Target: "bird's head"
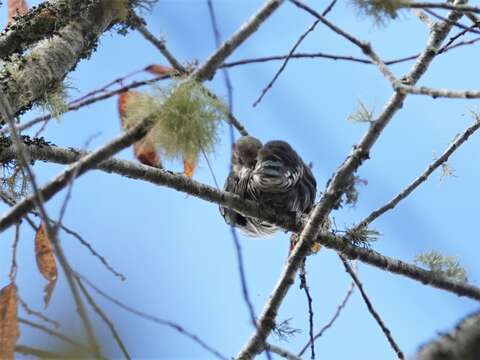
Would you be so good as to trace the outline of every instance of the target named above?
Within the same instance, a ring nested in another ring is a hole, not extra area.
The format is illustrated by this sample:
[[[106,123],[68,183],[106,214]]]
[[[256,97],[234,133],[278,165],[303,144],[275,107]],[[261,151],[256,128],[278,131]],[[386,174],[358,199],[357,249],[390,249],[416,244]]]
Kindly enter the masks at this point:
[[[234,172],[238,174],[245,168],[253,170],[255,166],[258,152],[262,146],[262,143],[257,139],[251,136],[242,136],[237,140],[233,146],[231,158],[231,162],[232,166]]]

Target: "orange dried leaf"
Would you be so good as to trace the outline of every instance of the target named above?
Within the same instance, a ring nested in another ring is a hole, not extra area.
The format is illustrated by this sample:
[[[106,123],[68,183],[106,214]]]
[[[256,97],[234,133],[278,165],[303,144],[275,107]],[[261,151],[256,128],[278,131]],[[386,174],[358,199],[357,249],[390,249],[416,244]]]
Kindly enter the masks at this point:
[[[120,117],[121,125],[124,130],[128,130],[128,126],[126,125],[124,120],[126,116],[127,107],[129,102],[141,96],[141,94],[137,92],[130,91],[126,91],[118,95],[118,100],[117,104]]]
[[[54,288],[56,284],[56,280],[51,280],[45,285],[44,290],[43,298],[44,302],[44,306],[46,309],[50,301],[51,297],[53,293]]]
[[[153,140],[148,137],[143,139],[136,142],[133,147],[134,149],[134,154],[137,159],[143,164],[155,167],[161,167],[161,161],[159,156],[156,150],[155,144],[154,144]]]
[[[50,240],[47,235],[46,229],[44,224],[42,224],[37,231],[35,238],[35,251],[37,266],[39,271],[42,275],[48,282],[44,289],[44,302],[46,308],[49,302],[56,282],[57,276],[57,269],[52,247]]]
[[[26,1],[24,0],[8,0],[7,5],[7,23],[11,23],[16,15],[23,15],[28,12],[28,5]]]
[[[320,251],[321,247],[321,244],[316,242],[311,245],[310,250],[312,253],[316,253]]]
[[[153,140],[147,136],[133,144],[134,155],[140,162],[146,165],[157,167],[161,167],[161,161],[159,156],[157,152],[155,144]],[[125,123],[125,119],[128,106],[143,94],[136,92],[128,91],[123,93],[119,94],[117,104],[121,122],[121,125],[124,130],[127,130],[130,126]]]
[[[154,64],[150,64],[152,65],[147,66],[144,70],[152,74],[157,75],[166,75],[171,74],[176,72],[176,70],[174,68],[166,66]]]
[[[16,289],[15,285],[12,283],[0,290],[0,358],[7,360],[14,359],[15,344],[19,336],[17,312],[17,302]]]
[[[194,159],[185,159],[185,157],[183,161],[184,169],[184,175],[191,178],[193,175],[193,171],[194,173],[196,163]]]

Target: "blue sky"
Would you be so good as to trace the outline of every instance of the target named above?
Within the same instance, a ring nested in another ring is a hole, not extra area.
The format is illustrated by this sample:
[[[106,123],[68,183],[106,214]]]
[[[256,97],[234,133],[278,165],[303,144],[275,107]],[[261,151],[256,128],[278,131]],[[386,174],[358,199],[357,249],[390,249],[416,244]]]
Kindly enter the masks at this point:
[[[76,180],[64,223],[82,235],[128,279],[122,282],[112,276],[85,248],[66,234],[60,238],[73,267],[111,295],[140,310],[179,323],[227,356],[235,355],[253,330],[242,298],[233,240],[216,206],[167,188],[93,171]],[[346,121],[360,99],[378,115],[392,89],[374,66],[322,59],[292,60],[275,85],[256,108],[251,106],[280,65],[280,61],[235,67],[229,71],[234,87],[234,112],[250,133],[264,141],[279,139],[288,141],[308,163],[312,160],[319,191],[366,129],[366,125]],[[479,283],[477,255],[479,250],[475,225],[479,214],[478,164],[475,160],[480,139],[475,135],[448,161],[457,176],[441,180],[438,172],[394,210],[371,225],[383,234],[373,247],[384,254],[410,262],[416,254],[434,249],[458,257],[475,285]],[[453,137],[473,122],[467,112],[478,109],[478,101],[450,100],[410,96],[377,142],[359,174],[369,185],[361,187],[358,205],[331,213],[339,229],[353,225],[402,189],[448,146]],[[418,347],[479,306],[475,302],[360,264],[358,273],[374,305],[406,355],[412,355]],[[171,52],[182,62],[203,61],[215,48],[206,0],[161,0],[147,18],[149,31],[164,37]],[[76,89],[71,91],[72,99],[151,63],[167,64],[154,47],[133,31],[124,38],[111,31],[103,36],[97,51],[89,61],[83,61],[69,78]],[[348,359],[356,357],[375,359],[394,358],[394,354],[356,291],[338,321],[316,344],[318,358]],[[140,319],[95,296],[100,306],[111,316],[134,359],[209,359],[213,356],[173,330]],[[423,24],[406,11],[385,27],[376,26],[370,18],[357,15],[350,2],[341,1],[328,16],[334,23],[360,38],[370,41],[382,58],[390,59],[420,52],[426,42],[427,32]],[[89,148],[97,147],[121,132],[114,98],[51,121],[43,136],[60,147],[83,147],[87,139],[97,133]],[[280,274],[288,249],[289,235],[282,233],[261,240],[240,236],[250,295],[258,314]],[[287,2],[227,60],[285,54],[314,19]],[[307,265],[317,331],[331,318],[351,282],[334,252],[324,248],[320,253],[309,258]],[[443,88],[474,89],[480,78],[473,63],[479,56],[477,45],[459,48],[437,58],[419,84]],[[35,268],[32,231],[24,225],[19,243],[17,284],[22,297],[35,309],[41,309],[43,280]],[[291,319],[291,325],[303,331],[286,342],[272,341],[296,353],[308,339],[306,298],[295,282],[280,310],[278,320]],[[251,16],[264,1],[222,1],[214,1],[222,37],[226,38]],[[360,51],[320,24],[297,51],[361,56]],[[60,277],[46,314],[65,323],[61,332],[80,333],[80,325],[64,277]],[[209,157],[220,184],[227,176],[230,146],[227,126],[222,126],[221,142]],[[0,286],[7,284],[12,231],[0,235]],[[57,342],[40,332],[22,326],[20,343],[49,348]],[[120,357],[107,328],[92,314],[96,331],[112,357]],[[60,171],[62,166],[38,163],[35,168],[42,183]],[[202,159],[193,178],[214,185],[207,163]],[[219,96],[227,98],[222,76],[218,75],[206,85]],[[46,206],[50,215],[56,217],[65,194],[61,192]],[[400,77],[413,63],[391,66],[392,71]],[[328,2],[309,1],[314,8],[322,10]],[[166,162],[168,169],[181,170],[179,162]],[[119,154],[121,158],[132,159],[130,148]],[[22,116],[22,122],[39,114],[35,111]]]

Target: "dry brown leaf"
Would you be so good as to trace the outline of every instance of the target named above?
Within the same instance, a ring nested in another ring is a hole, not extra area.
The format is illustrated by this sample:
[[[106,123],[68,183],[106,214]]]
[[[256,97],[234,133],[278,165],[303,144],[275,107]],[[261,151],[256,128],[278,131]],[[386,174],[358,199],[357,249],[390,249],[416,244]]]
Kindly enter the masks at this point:
[[[176,71],[174,68],[166,66],[154,64],[150,64],[152,65],[147,66],[144,70],[152,74],[157,75],[166,75],[175,73]]]
[[[11,23],[16,15],[23,15],[28,12],[28,5],[26,1],[24,0],[8,0],[7,5],[7,24]]]
[[[320,251],[321,247],[321,244],[317,242],[316,242],[311,245],[310,250],[312,253],[316,253]]]
[[[152,139],[147,136],[133,144],[134,155],[140,162],[146,165],[157,167],[161,167],[161,161],[156,148],[155,144]],[[141,93],[130,91],[122,93],[118,95],[118,109],[121,121],[121,125],[124,130],[128,130],[129,126],[125,124],[125,118],[128,105],[129,102],[133,101],[143,95]]]
[[[119,94],[117,104],[120,117],[121,125],[124,130],[127,130],[129,127],[126,125],[124,120],[126,116],[127,107],[129,102],[133,101],[141,96],[141,93],[136,92],[132,91],[126,91],[124,92]]]
[[[46,229],[44,224],[42,224],[37,231],[35,238],[35,251],[37,266],[39,270],[42,275],[48,282],[44,289],[44,302],[45,308],[47,307],[54,289],[57,277],[57,269],[52,247],[50,240],[47,235]]]
[[[148,137],[136,142],[133,147],[135,157],[143,164],[155,167],[161,167],[161,163],[160,158],[156,150],[156,146],[151,138]]]
[[[16,287],[14,283],[12,283],[0,290],[0,359],[7,360],[14,359],[14,354],[16,342],[19,336],[17,312],[17,304]]]
[[[183,161],[184,169],[184,175],[191,178],[193,175],[195,169],[196,163],[195,159],[185,159],[185,157]]]

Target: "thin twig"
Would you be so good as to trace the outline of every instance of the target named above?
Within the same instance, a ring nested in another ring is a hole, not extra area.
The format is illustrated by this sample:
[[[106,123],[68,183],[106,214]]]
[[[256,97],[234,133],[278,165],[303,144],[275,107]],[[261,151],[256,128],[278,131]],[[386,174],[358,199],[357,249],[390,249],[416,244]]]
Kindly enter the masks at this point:
[[[300,269],[299,275],[300,279],[300,288],[304,290],[307,298],[308,311],[309,317],[309,334],[310,338],[311,360],[315,359],[314,333],[313,306],[312,307],[313,300],[311,296],[307,282],[306,270],[305,269],[306,263],[306,259],[304,259],[303,263]]]
[[[320,21],[318,18],[299,38],[289,52],[280,67],[277,71],[274,76],[267,85],[261,92],[260,96],[257,99],[253,104],[253,107],[256,107],[261,101],[268,91],[271,89],[278,78],[284,70],[295,51],[303,41],[316,27]],[[337,1],[338,0],[332,0],[325,10],[322,12],[322,16],[326,16],[332,9]]]
[[[15,226],[14,237],[12,245],[12,256],[10,270],[8,275],[11,282],[14,283],[15,281],[16,276],[17,272],[17,267],[16,256],[17,250],[20,234],[20,225],[18,222]]]
[[[29,346],[20,345],[16,345],[15,348],[15,352],[20,354],[34,356],[40,359],[59,359],[63,360],[69,357],[69,354],[65,354],[55,353],[50,351],[34,348],[33,348]]]
[[[125,275],[119,272],[112,267],[108,262],[105,257],[99,254],[88,241],[85,240],[81,235],[69,228],[62,224],[59,224],[60,228],[66,233],[72,236],[78,240],[80,244],[86,247],[94,257],[97,257],[106,268],[114,275],[119,278],[123,281],[126,280]],[[13,206],[16,202],[16,201],[3,192],[0,191],[0,198],[10,206]],[[24,217],[35,232],[38,230],[38,226],[27,216]],[[39,216],[38,212],[34,211],[30,212],[36,216]],[[57,225],[54,220],[49,218],[49,221],[55,225]],[[32,155],[31,153],[28,155]]]
[[[123,281],[126,280],[126,276],[113,268],[108,262],[105,257],[99,254],[92,246],[89,242],[84,239],[81,235],[60,223],[60,228],[66,233],[72,236],[78,240],[81,244],[87,248],[94,257],[98,258],[108,271],[109,271],[115,276],[119,278]]]
[[[350,276],[355,283],[370,313],[373,317],[381,329],[388,341],[400,360],[404,360],[405,358],[403,353],[393,338],[390,330],[386,326],[381,318],[374,308],[370,300],[364,290],[363,286],[358,277],[353,270],[348,262],[346,258],[341,255],[340,256],[346,271]]]
[[[291,59],[312,58],[323,58],[327,59],[353,62],[364,64],[374,65],[372,61],[366,58],[362,58],[335,54],[331,54],[320,52],[313,53],[295,53],[290,56]],[[270,56],[248,59],[243,59],[231,62],[227,62],[222,65],[222,68],[229,68],[244,65],[266,62],[273,61],[280,61],[286,59],[288,55],[277,55],[275,56]],[[438,51],[438,55],[447,53],[448,51],[462,46],[471,45],[479,41],[480,41],[480,37],[477,37],[470,40],[463,41],[447,47],[443,47]],[[393,65],[403,63],[403,62],[415,60],[420,54],[411,55],[396,59],[390,60],[382,60],[385,65]]]
[[[480,13],[480,7],[461,4],[457,4],[440,2],[420,2],[402,1],[404,2],[397,4],[401,7],[410,8],[421,8],[423,9],[434,8],[450,10],[455,10],[459,12],[469,12]]]
[[[426,181],[431,174],[439,167],[446,162],[453,153],[464,143],[468,140],[468,138],[480,128],[480,121],[477,121],[469,127],[460,135],[455,136],[448,148],[432,163],[419,176],[387,203],[370,213],[366,218],[359,222],[358,228],[367,226],[380,216],[392,209],[402,200],[408,196],[419,186]]]
[[[243,298],[248,310],[250,318],[251,323],[253,324],[254,328],[257,328],[256,317],[254,309],[249,294],[246,278],[244,267],[243,257],[240,242],[237,235],[236,230],[232,225],[230,228],[232,237],[235,247],[237,259],[237,263],[238,271],[240,276],[242,292]]]
[[[110,83],[101,89],[94,90],[88,94],[81,97],[70,102],[67,107],[66,112],[75,111],[81,108],[117,95],[136,88],[152,84],[162,80],[171,79],[170,73],[165,75],[158,76],[151,79],[140,81],[135,81],[129,84],[108,92],[104,92],[104,89],[114,84],[115,82]],[[17,131],[20,132],[25,130],[41,122],[46,122],[52,118],[52,114],[47,114],[35,118],[29,121],[16,126]],[[0,129],[0,135],[6,133],[8,129]],[[95,96],[91,95],[102,92],[105,93]]]
[[[58,230],[59,228],[62,224],[63,219],[66,212],[67,206],[71,198],[74,182],[77,176],[77,171],[73,172],[73,173],[67,186],[67,190],[63,201],[60,210],[58,219],[54,225],[54,232],[56,236],[58,234]],[[87,149],[89,144],[93,139],[97,135],[94,135],[88,138],[84,145],[84,149]]]
[[[24,319],[20,317],[19,319],[19,323],[23,324],[42,331],[46,333],[51,336],[58,338],[67,343],[74,346],[79,348],[86,349],[86,347],[73,339],[59,332],[53,330],[40,324]]]
[[[219,47],[221,44],[221,37],[212,0],[207,0],[207,4],[209,12],[212,28],[214,35],[216,47]],[[232,114],[233,112],[233,87],[230,78],[229,73],[227,68],[223,68],[222,72],[224,79],[225,86],[227,90],[228,105],[229,113]],[[233,124],[234,123],[230,122],[229,135],[230,133],[230,142],[233,144],[235,140],[233,130]],[[242,134],[243,136],[248,135],[246,134]]]
[[[216,178],[214,171],[207,154],[206,153],[202,147],[201,150],[201,151],[204,158],[206,162],[213,179],[215,185],[217,189],[220,189],[219,184]]]
[[[75,274],[75,278],[80,289],[83,294],[94,311],[105,323],[109,329],[115,341],[126,359],[130,360],[131,358],[127,350],[116,329],[112,322],[94,300],[84,286],[81,279]]]
[[[335,322],[340,315],[343,309],[346,305],[355,288],[355,284],[353,280],[345,296],[341,302],[338,306],[334,314],[330,320],[325,324],[313,338],[313,341],[315,341],[323,335]],[[301,357],[311,344],[311,340],[309,340],[300,351],[297,356]]]
[[[393,74],[386,65],[376,53],[373,49],[370,43],[362,41],[351,34],[345,31],[332,23],[323,16],[310,7],[298,0],[290,0],[294,5],[304,10],[316,18],[330,29],[350,42],[360,48],[360,49],[365,55],[369,57],[371,61],[375,64],[384,77],[393,85],[397,83],[397,80]]]
[[[46,322],[51,324],[57,328],[60,327],[60,323],[54,320],[47,317],[40,312],[38,311],[32,310],[26,302],[20,297],[18,293],[17,294],[17,299],[24,310],[28,315],[34,316]]]
[[[147,28],[140,22],[136,22],[134,26],[139,33],[147,40],[155,46],[167,60],[170,64],[176,70],[181,74],[187,73],[186,68],[182,66],[178,60],[173,56],[167,48],[165,44],[165,40],[156,38],[153,34],[149,32]]]
[[[77,276],[86,284],[98,294],[115,305],[130,313],[147,320],[163,326],[167,326],[175,330],[182,335],[189,338],[198,344],[204,349],[213,355],[220,359],[224,360],[228,360],[226,356],[223,355],[213,348],[207,344],[196,335],[188,331],[181,326],[176,323],[166,320],[157,317],[136,309],[125,304],[114,298],[103,291],[96,286],[81,274],[76,273],[76,277]]]

